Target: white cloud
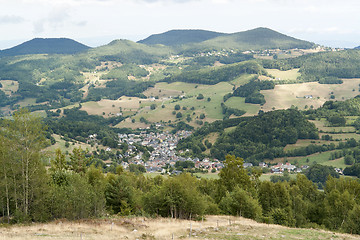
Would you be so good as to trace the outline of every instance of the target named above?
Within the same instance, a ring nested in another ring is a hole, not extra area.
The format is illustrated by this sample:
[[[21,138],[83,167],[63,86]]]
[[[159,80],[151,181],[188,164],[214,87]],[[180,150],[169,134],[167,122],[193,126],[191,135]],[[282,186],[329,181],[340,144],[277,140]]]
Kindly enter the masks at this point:
[[[5,16],[0,16],[0,24],[16,24],[24,22],[24,19],[22,17],[13,15],[3,15]]]

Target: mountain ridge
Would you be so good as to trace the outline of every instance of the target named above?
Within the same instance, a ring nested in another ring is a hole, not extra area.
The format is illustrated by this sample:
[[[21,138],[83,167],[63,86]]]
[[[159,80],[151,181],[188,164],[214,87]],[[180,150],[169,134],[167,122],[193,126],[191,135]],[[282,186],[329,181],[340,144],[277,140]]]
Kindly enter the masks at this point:
[[[154,34],[144,39],[136,42],[148,45],[152,45],[161,44],[167,46],[173,46],[194,43],[202,42],[215,37],[226,35],[226,33],[223,33],[212,31],[197,29],[178,29],[174,30],[170,30],[166,32],[158,34]]]
[[[143,40],[137,42],[148,45],[153,45],[160,44],[170,46],[183,46],[184,50],[199,48],[216,48],[214,49],[230,48],[244,50],[278,49],[304,48],[305,49],[313,47],[315,44],[311,42],[294,38],[271,29],[263,27],[227,34],[229,33],[222,33],[203,30],[172,30],[159,34],[154,34]],[[193,32],[197,36],[192,36]]]

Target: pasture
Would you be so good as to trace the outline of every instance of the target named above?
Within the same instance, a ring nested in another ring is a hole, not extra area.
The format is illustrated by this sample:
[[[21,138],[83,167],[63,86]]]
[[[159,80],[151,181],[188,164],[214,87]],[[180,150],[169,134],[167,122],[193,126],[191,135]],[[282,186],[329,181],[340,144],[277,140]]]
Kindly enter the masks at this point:
[[[144,101],[145,100],[134,97],[128,97],[124,96],[116,100],[103,99],[101,100],[96,102],[92,101],[83,103],[82,106],[81,110],[83,110],[92,115],[100,115],[106,117],[117,116],[115,115],[120,114],[123,112],[133,112],[135,113],[140,107],[140,101]]]
[[[5,94],[9,96],[18,91],[19,87],[19,83],[17,81],[9,80],[0,80],[2,87],[0,87],[0,91],[1,89]]]
[[[175,91],[179,94],[183,94],[185,97],[181,99],[172,99],[166,98],[160,99],[165,107],[163,108],[159,106],[154,110],[145,109],[137,115],[137,118],[143,117],[152,122],[167,121],[171,120],[172,121],[176,120],[176,116],[171,113],[174,111],[175,105],[180,105],[181,109],[176,112],[181,112],[183,117],[180,119],[185,119],[188,114],[192,117],[193,121],[199,118],[200,114],[204,113],[206,117],[201,120],[211,122],[215,120],[223,118],[221,103],[225,94],[232,92],[233,86],[226,82],[221,82],[215,85],[190,84],[190,83],[177,82],[168,84],[168,83],[156,83],[154,90],[147,90],[146,94],[157,93],[169,94]],[[197,99],[198,94],[203,94],[204,99]],[[194,111],[190,109],[194,107]]]
[[[301,110],[312,107],[317,108],[323,105],[326,101],[330,100],[331,95],[335,96],[334,100],[344,100],[352,98],[359,94],[358,88],[359,90],[360,79],[345,79],[343,84],[320,84],[316,82],[293,84],[276,85],[274,89],[270,90],[262,90],[261,93],[265,96],[266,102],[263,107],[264,111],[270,111],[273,109],[286,109],[292,106],[296,106]]]
[[[334,151],[329,151],[320,153],[316,153],[311,155],[306,156],[294,157],[290,157],[278,158],[271,161],[273,163],[278,162],[276,163],[283,162],[289,162],[296,165],[300,166],[305,165],[310,165],[314,163],[315,162],[322,165],[331,166],[341,168],[345,168],[346,166],[342,158],[340,159],[330,161],[331,153],[332,153],[340,150],[332,150]]]
[[[257,115],[259,111],[261,108],[262,107],[258,104],[245,103],[245,98],[243,97],[230,97],[225,103],[225,105],[231,108],[247,111],[246,112],[244,116],[250,116]]]
[[[293,69],[285,71],[283,71],[276,69],[266,69],[267,72],[277,80],[296,80],[301,74],[299,73],[299,69]]]
[[[69,152],[70,153],[72,152],[74,148],[79,148],[80,146],[83,150],[87,150],[86,149],[90,151],[96,150],[96,147],[91,147],[91,145],[80,142],[69,142],[70,144],[68,148],[66,147],[65,146],[65,140],[61,138],[62,137],[56,134],[51,135],[55,138],[56,142],[55,144],[48,147],[44,150],[46,151],[54,154],[56,149],[60,149],[62,152],[63,153]],[[101,148],[105,148],[101,145],[100,146]]]

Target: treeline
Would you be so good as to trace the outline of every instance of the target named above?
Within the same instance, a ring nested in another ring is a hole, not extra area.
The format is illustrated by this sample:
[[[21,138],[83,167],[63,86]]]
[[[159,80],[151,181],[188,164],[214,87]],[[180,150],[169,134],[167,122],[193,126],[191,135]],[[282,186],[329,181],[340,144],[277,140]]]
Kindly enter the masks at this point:
[[[210,56],[198,56],[184,62],[185,65],[189,65],[191,66],[195,65],[202,66],[212,66],[217,62],[219,62],[223,64],[230,64],[237,63],[254,59],[252,55],[246,54],[240,53],[242,52],[239,52],[235,53],[227,53],[227,55],[216,55],[214,54]]]
[[[147,98],[142,92],[150,87],[154,87],[154,82],[148,82],[136,81],[124,79],[118,79],[116,80],[110,81],[106,83],[106,88],[95,88],[94,86],[90,86],[88,95],[86,99],[88,101],[98,101],[104,98],[115,100],[123,96],[134,97]]]
[[[111,147],[112,148],[118,148],[118,137],[117,133],[121,130],[119,129],[112,128],[108,125],[115,125],[122,121],[125,118],[121,116],[109,118],[106,119],[101,116],[92,115],[88,115],[86,111],[79,110],[79,108],[75,108],[71,109],[63,109],[63,116],[59,118],[54,113],[55,117],[49,117],[44,120],[45,123],[48,127],[48,132],[57,134],[63,136],[67,138],[82,142],[87,142],[89,135],[97,134],[96,138],[102,145]]]
[[[303,112],[307,115],[308,119],[314,120],[318,118],[325,118],[330,126],[338,127],[342,126],[346,126],[347,122],[345,116],[360,116],[360,96],[357,96],[354,98],[343,101],[328,101],[323,104],[323,106],[317,109],[309,109]],[[356,128],[356,130],[360,130],[360,117],[350,124]]]
[[[169,82],[183,82],[204,84],[208,84],[213,85],[222,82],[229,81],[233,80],[238,77],[242,74],[265,74],[265,72],[259,64],[254,61],[246,61],[248,62],[243,62],[215,68],[207,68],[199,70],[191,71],[185,71],[177,75],[167,77],[162,81]]]
[[[356,78],[360,77],[360,50],[344,50],[346,51],[329,52],[310,54],[298,57],[273,61],[271,60],[262,60],[262,64],[264,68],[275,68],[281,70],[289,70],[295,68],[300,68],[299,72],[302,74],[299,79],[306,82],[311,81],[319,81],[320,83],[337,84],[341,83],[341,78]]]
[[[241,120],[233,120],[237,124],[235,129],[229,132],[223,131],[224,127],[215,129],[208,126],[218,125],[217,122],[204,127],[197,131],[190,137],[180,141],[177,148],[182,150],[191,149],[194,155],[200,156],[206,150],[201,141],[212,131],[221,133],[210,149],[211,156],[218,159],[223,159],[228,154],[241,156],[249,162],[256,163],[264,159],[271,159],[285,155],[284,148],[287,144],[296,143],[298,139],[319,139],[318,132],[314,124],[310,123],[301,112],[292,109],[281,110],[264,113],[254,117],[245,118]]]
[[[261,104],[262,105],[266,103],[266,101],[264,95],[260,93],[260,89],[261,90],[275,89],[275,85],[273,81],[262,81],[255,79],[257,80],[253,80],[248,83],[241,86],[234,90],[233,94],[231,95],[234,96],[245,97],[245,103]]]
[[[125,64],[121,66],[110,70],[109,73],[105,74],[101,76],[101,79],[111,79],[124,80],[128,80],[128,76],[133,76],[137,78],[144,77],[145,77],[150,73],[145,69],[140,67],[134,64]]]

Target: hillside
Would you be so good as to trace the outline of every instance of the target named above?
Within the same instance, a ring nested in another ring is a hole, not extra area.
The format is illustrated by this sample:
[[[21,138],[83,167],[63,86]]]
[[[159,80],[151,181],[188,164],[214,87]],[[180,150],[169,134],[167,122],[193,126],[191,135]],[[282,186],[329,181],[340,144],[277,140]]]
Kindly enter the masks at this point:
[[[96,239],[100,238],[105,239],[118,239],[120,235],[123,237],[119,239],[183,239],[188,238],[191,224],[193,237],[199,239],[299,239],[358,239],[357,235],[344,234],[327,231],[311,229],[282,227],[278,225],[258,223],[252,220],[239,217],[215,216],[207,216],[205,222],[173,219],[168,219],[158,218],[154,219],[138,218],[123,219],[119,218],[104,220],[87,220],[72,222],[62,221],[58,221],[46,224],[34,224],[27,226],[17,226],[1,229],[1,233],[4,238],[13,240],[18,239],[47,239]]]
[[[205,46],[220,49],[225,48],[229,48],[245,50],[277,49],[291,49],[295,48],[306,49],[313,47],[314,43],[297,39],[280,33],[270,29],[266,28],[257,28],[251,30],[235,33],[227,35],[221,36],[202,42],[202,46]]]
[[[294,144],[300,139],[318,139],[318,133],[315,125],[307,121],[301,112],[291,109],[286,110],[280,110],[268,112],[249,118],[236,118],[223,121],[217,121],[201,128],[190,137],[181,140],[177,146],[178,150],[192,149],[193,154],[198,155],[206,151],[202,142],[210,132],[218,132],[220,135],[212,146],[209,145],[211,156],[218,159],[223,159],[228,154],[240,156],[246,160],[256,164],[264,159],[271,159],[284,155],[283,148],[288,144]],[[234,127],[233,131],[227,132],[223,130],[230,127]]]
[[[211,31],[201,30],[172,30],[164,33],[151,35],[147,38],[139,41],[137,42],[140,43],[150,45],[160,44],[168,46],[183,45],[183,44],[196,43],[202,42],[213,38],[225,35],[227,34],[221,33]]]
[[[84,51],[90,48],[90,47],[75,41],[71,39],[65,38],[36,38],[29,41],[23,43],[14,47],[0,51],[0,57],[7,56],[27,55],[34,54],[72,54]]]
[[[106,45],[91,49],[86,56],[87,57],[99,58],[102,61],[115,61],[124,63],[150,64],[159,61],[160,58],[169,56],[172,51],[170,48],[163,46],[148,46],[144,44],[136,43],[129,40],[118,39],[120,40],[115,40]]]

